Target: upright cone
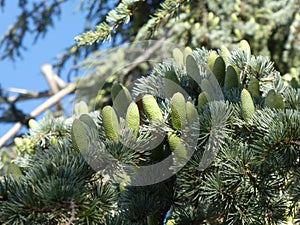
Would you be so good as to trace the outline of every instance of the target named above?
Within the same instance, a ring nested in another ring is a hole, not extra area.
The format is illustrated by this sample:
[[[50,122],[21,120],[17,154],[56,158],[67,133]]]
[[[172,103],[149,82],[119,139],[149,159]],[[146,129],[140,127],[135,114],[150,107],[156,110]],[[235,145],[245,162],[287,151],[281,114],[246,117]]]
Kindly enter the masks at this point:
[[[193,103],[192,105],[192,103],[188,101],[186,104],[186,116],[189,127],[190,126],[199,120],[199,115],[197,110],[194,105]]]
[[[221,56],[218,56],[215,61],[213,68],[213,70],[212,70],[216,78],[217,79],[220,86],[223,87],[225,78],[225,69],[226,67],[225,62]]]
[[[126,123],[128,128],[132,129],[136,138],[138,136],[140,121],[140,116],[138,107],[136,103],[134,102],[132,102],[129,106],[127,110],[126,117]]]
[[[150,122],[158,122],[162,120],[163,118],[162,113],[155,98],[151,95],[147,94],[148,95],[143,96],[142,101],[144,110],[146,114],[146,115]]]
[[[184,128],[186,121],[186,105],[184,95],[179,92],[178,92],[174,94],[171,101],[171,112],[172,124],[174,128],[178,130],[182,130]]]
[[[168,135],[168,140],[171,151],[174,153],[175,160],[178,162],[181,160],[186,160],[188,157],[188,151],[185,146],[184,143],[182,143],[181,139],[176,134],[169,132]]]
[[[118,141],[119,136],[119,132],[120,128],[119,123],[115,110],[110,106],[105,106],[102,111],[102,117],[104,129],[105,133],[107,138],[114,141]]]
[[[270,90],[267,95],[265,99],[265,107],[273,108],[278,109],[283,109],[285,108],[285,104],[282,97],[278,92],[277,94],[274,90]]]
[[[245,89],[243,89],[241,93],[241,102],[242,116],[245,121],[249,121],[252,117],[255,112],[255,107],[251,96],[249,92]]]

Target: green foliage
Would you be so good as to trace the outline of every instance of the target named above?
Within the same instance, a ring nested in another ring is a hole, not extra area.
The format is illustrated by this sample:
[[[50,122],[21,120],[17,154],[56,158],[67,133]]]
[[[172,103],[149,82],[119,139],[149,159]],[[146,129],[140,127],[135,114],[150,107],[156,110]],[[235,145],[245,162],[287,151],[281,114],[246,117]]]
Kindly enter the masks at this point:
[[[30,130],[29,134],[15,139],[18,154],[15,159],[8,158],[4,151],[0,153],[3,160],[1,167],[2,176],[0,183],[0,222],[10,224],[130,224],[139,225],[162,224],[169,211],[168,224],[205,224],[209,225],[224,224],[276,224],[299,223],[300,179],[299,167],[300,143],[300,91],[297,81],[299,74],[299,9],[297,0],[235,1],[223,0],[201,1],[125,1],[120,1],[116,9],[109,12],[106,18],[100,16],[101,21],[95,30],[76,37],[80,44],[93,44],[113,37],[121,27],[126,29],[122,41],[134,40],[129,34],[136,34],[135,40],[146,38],[162,39],[167,43],[173,42],[178,46],[188,44],[196,49],[192,50],[188,47],[182,51],[177,48],[173,50],[173,58],[154,65],[141,65],[133,70],[115,69],[115,63],[122,67],[138,57],[133,50],[126,47],[117,51],[104,51],[85,61],[82,66],[92,71],[78,83],[79,99],[90,103],[90,109],[78,110],[78,114],[100,109],[101,113],[96,111],[70,119],[47,117]],[[134,115],[140,115],[132,121],[127,103],[128,114],[116,113],[111,105],[117,104],[110,99],[113,82],[127,83],[129,77],[138,78],[128,96],[129,90],[121,88],[127,102],[136,101]],[[169,158],[167,170],[162,172],[155,169],[145,176],[139,169],[160,163]],[[185,98],[181,108],[175,104],[174,89],[170,88],[171,81],[179,86]],[[152,4],[157,7],[147,10],[145,14],[153,16],[138,23],[141,8]],[[133,186],[139,182],[154,181],[167,173],[171,173],[170,177],[142,186]],[[80,47],[72,46],[69,56],[80,52]],[[103,87],[96,98],[88,94],[94,90],[98,91],[99,87]],[[191,124],[189,117],[199,119]],[[290,81],[292,85],[288,85],[283,79]],[[149,75],[139,78],[140,73]]]
[[[111,32],[115,29],[121,24],[126,24],[130,21],[130,17],[134,8],[136,4],[140,2],[140,0],[124,0],[119,3],[119,4],[115,9],[108,12],[107,16],[106,21],[96,26],[96,28],[95,32],[90,32],[92,31],[87,32],[84,34],[75,38],[79,45],[90,45],[101,40],[106,41],[104,40],[109,40],[111,37]]]
[[[29,134],[25,134],[22,138],[16,137],[14,141],[17,148],[18,154],[30,154],[34,153],[37,149],[41,150],[48,149],[51,145],[55,145],[62,142],[66,137],[70,133],[71,121],[72,120],[61,117],[56,118],[51,115],[47,115],[37,125],[31,128]]]
[[[84,32],[76,38],[79,44],[86,45],[80,47],[75,43],[67,47],[56,64],[59,71],[69,59],[73,58],[75,63],[101,47],[102,41],[112,39],[112,45],[137,40],[159,39],[166,36],[168,43],[174,43],[180,46],[190,45],[195,48],[199,46],[205,46],[209,49],[218,49],[225,45],[231,48],[242,39],[246,39],[252,47],[252,53],[267,55],[276,63],[276,67],[284,77],[287,82],[292,82],[294,86],[299,86],[299,40],[300,14],[297,0],[284,0],[276,1],[272,0],[244,2],[239,0],[234,2],[221,0],[197,1],[180,0],[172,1],[166,0],[142,1],[138,0],[108,1],[94,0],[90,1],[79,1],[78,6],[80,13],[84,13],[86,21]],[[61,13],[61,7],[66,1],[29,2],[19,0],[20,14],[16,21],[3,37],[0,45],[3,50],[2,57],[15,57],[21,54],[21,50],[26,48],[23,39],[30,32],[35,35],[35,39],[44,36],[51,26],[55,26],[54,21]],[[1,6],[5,11],[5,0],[1,0]]]
[[[16,141],[29,139],[33,150],[19,155],[7,173],[18,167],[22,173],[2,177],[0,184],[0,222],[12,224],[55,224],[59,223],[82,224],[162,224],[169,211],[168,224],[284,224],[288,222],[299,223],[299,196],[300,114],[300,91],[290,86],[284,86],[280,75],[268,58],[249,54],[240,47],[231,51],[226,60],[240,76],[239,83],[228,90],[228,78],[221,87],[208,65],[209,51],[203,48],[186,53],[186,60],[170,60],[157,64],[149,75],[138,79],[130,94],[136,103],[131,103],[126,114],[122,116],[114,113],[112,106],[105,106],[101,112],[90,112],[69,120],[48,118],[37,123],[32,129],[30,134]],[[135,182],[145,182],[163,175],[154,169],[151,174],[139,174],[144,166],[153,166],[169,157],[171,161],[167,168],[171,172],[171,176],[144,186],[134,186]],[[188,102],[183,94],[167,95],[161,92],[166,84],[166,77],[171,75],[188,95]],[[259,90],[254,99],[248,90],[252,77],[258,80]],[[285,105],[278,107],[270,107],[274,97],[280,96]],[[157,146],[153,144],[156,137],[162,137]],[[58,139],[57,143],[50,143],[51,137]],[[180,128],[174,123],[174,119],[180,121]],[[190,82],[193,77],[202,82]],[[61,137],[57,130],[65,130]],[[217,93],[221,93],[223,97],[215,98]],[[119,126],[114,126],[112,120],[117,121]],[[211,90],[207,93],[205,89],[210,85]],[[180,70],[177,62],[183,62]],[[112,159],[106,158],[110,154]],[[113,134],[117,134],[117,140]]]
[[[64,143],[64,145],[51,148],[49,150],[39,152],[30,159],[30,168],[24,169],[24,175],[18,179],[11,177],[6,177],[1,182],[1,194],[2,198],[1,209],[1,221],[10,224],[45,224],[64,223],[77,221],[82,224],[91,223],[103,223],[107,214],[115,208],[115,202],[117,198],[116,188],[109,183],[104,183],[94,171],[89,166],[78,151],[73,151],[70,147],[70,143]]]

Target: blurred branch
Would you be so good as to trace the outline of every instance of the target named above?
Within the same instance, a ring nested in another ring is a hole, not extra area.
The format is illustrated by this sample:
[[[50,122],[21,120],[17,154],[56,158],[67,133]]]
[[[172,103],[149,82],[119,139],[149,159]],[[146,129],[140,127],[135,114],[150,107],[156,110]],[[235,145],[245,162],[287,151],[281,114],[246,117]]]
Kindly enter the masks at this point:
[[[60,90],[66,87],[67,85],[57,74],[53,72],[53,68],[52,65],[48,64],[44,64],[41,69],[47,81],[50,88],[50,91],[37,92],[24,89],[16,88],[6,88],[5,91],[17,93],[20,95],[16,96],[5,97],[0,98],[0,104],[8,103],[13,103],[28,100],[46,97],[48,97],[52,95],[57,93]]]
[[[45,77],[47,81],[52,93],[57,93],[58,91],[66,86],[66,84],[58,75],[54,73],[53,68],[51,64],[44,64],[41,69],[41,70]]]
[[[53,68],[51,64],[44,64],[41,69],[42,72],[50,88],[52,94],[55,94],[60,90],[66,86],[65,82],[55,73],[54,74]],[[58,111],[62,111],[63,109],[63,105],[61,101],[60,100],[57,104],[57,109]]]
[[[11,103],[23,101],[40,98],[47,97],[51,96],[51,93],[49,91],[37,92],[30,91],[26,90],[26,93],[22,92],[24,93],[18,92],[21,94],[17,96],[12,96],[5,98],[0,98],[0,104],[9,103],[7,104]],[[8,90],[12,90],[15,88],[11,88]],[[23,90],[22,88],[21,90]]]
[[[129,66],[125,68],[121,77],[120,76],[120,80],[122,80],[133,70],[142,62],[143,62],[149,59],[154,52],[161,48],[163,44],[166,39],[166,37],[162,37],[162,38],[155,42],[155,44],[153,45],[142,54],[135,59]],[[168,36],[170,35],[169,33]]]
[[[35,117],[37,116],[52,106],[60,101],[61,99],[75,91],[75,84],[71,83],[72,84],[69,84],[63,89],[58,92],[47,100],[32,111],[29,115],[31,117]],[[24,125],[20,122],[17,122],[0,140],[0,148],[9,140],[15,136],[19,131],[22,127]]]
[[[5,90],[9,92],[11,92],[23,94],[25,95],[30,93],[31,92],[25,89],[15,88],[6,88]]]

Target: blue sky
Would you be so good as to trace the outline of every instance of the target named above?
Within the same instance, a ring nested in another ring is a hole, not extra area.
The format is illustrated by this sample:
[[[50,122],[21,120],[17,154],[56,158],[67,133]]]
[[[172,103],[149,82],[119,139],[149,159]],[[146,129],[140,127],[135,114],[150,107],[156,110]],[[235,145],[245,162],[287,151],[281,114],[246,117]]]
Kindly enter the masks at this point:
[[[53,63],[56,56],[63,52],[64,49],[74,43],[74,37],[82,32],[84,25],[84,14],[75,10],[79,1],[68,1],[63,4],[62,13],[59,19],[56,19],[56,22],[53,28],[51,28],[44,38],[40,39],[32,46],[32,36],[27,36],[25,43],[28,50],[23,52],[23,59],[19,58],[14,62],[9,59],[6,59],[0,62],[0,83],[2,88],[20,88],[35,91],[41,91],[49,89],[46,81],[40,70],[42,65],[46,63]],[[4,11],[0,11],[0,38],[4,35],[10,25],[16,21],[16,17],[20,11],[17,6],[18,1],[6,1],[6,5]],[[19,108],[24,110],[25,113],[29,113],[46,99],[41,99],[39,100],[32,100],[17,104]],[[6,124],[0,123],[0,137],[14,124]],[[66,74],[62,73],[62,78],[66,80]],[[68,72],[66,68],[65,73]]]

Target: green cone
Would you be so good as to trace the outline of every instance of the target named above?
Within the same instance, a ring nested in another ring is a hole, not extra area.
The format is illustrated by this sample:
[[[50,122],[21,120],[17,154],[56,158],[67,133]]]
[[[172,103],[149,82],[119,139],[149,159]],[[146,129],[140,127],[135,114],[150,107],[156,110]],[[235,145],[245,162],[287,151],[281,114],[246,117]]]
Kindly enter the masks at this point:
[[[205,92],[206,94],[207,101],[211,101],[213,100],[215,95],[213,86],[212,86],[211,82],[207,79],[203,79],[201,82],[201,86],[202,92]]]
[[[184,128],[186,121],[186,105],[184,95],[179,92],[178,92],[174,94],[171,100],[171,112],[172,124],[174,128],[178,130],[182,130]]]
[[[265,107],[273,108],[278,109],[283,109],[285,108],[285,104],[282,97],[279,93],[277,95],[274,90],[270,90],[267,95],[265,99],[265,104],[264,102]]]
[[[188,157],[188,152],[185,146],[182,142],[180,138],[175,134],[171,132],[169,132],[168,135],[168,140],[171,151],[174,153],[174,156],[177,161],[180,161],[182,159],[187,159]]]
[[[132,102],[129,106],[127,110],[126,117],[126,123],[128,128],[132,129],[136,138],[138,136],[140,121],[140,116],[138,107],[136,103],[134,102]]]
[[[83,101],[79,101],[81,102],[76,103],[74,107],[74,114],[77,115],[85,114],[89,112],[88,105]]]
[[[162,120],[163,118],[162,113],[155,98],[151,95],[147,94],[148,95],[143,96],[142,101],[144,110],[146,114],[146,115],[150,122],[158,122]]]
[[[185,48],[183,52],[183,62],[186,62],[188,56],[193,54],[193,50],[189,47],[188,46],[186,47]]]
[[[109,140],[118,141],[119,136],[119,132],[120,128],[119,123],[115,110],[110,106],[105,106],[102,111],[102,117],[104,129],[106,136]]]
[[[201,78],[200,71],[198,65],[196,61],[192,55],[188,55],[186,59],[186,69],[188,76],[189,76],[194,79],[197,83],[200,83],[200,76]]]
[[[199,115],[197,110],[194,105],[193,103],[192,105],[192,103],[188,101],[186,104],[186,116],[189,127],[190,126],[194,123],[198,121],[199,119]]]
[[[7,170],[7,174],[10,175],[17,177],[19,177],[23,175],[21,170],[16,164],[12,163],[11,162],[8,166]]]
[[[229,90],[234,88],[238,88],[239,84],[239,78],[236,71],[233,66],[229,65],[227,68],[225,78],[224,86],[225,90],[229,91]]]
[[[126,87],[119,83],[114,83],[111,89],[111,96],[113,101],[113,105],[117,112],[120,116],[125,117],[126,111],[126,110],[131,102],[132,102],[132,97],[129,91]]]
[[[206,92],[204,91],[200,93],[198,97],[198,112],[200,112],[202,108],[205,104],[207,104],[208,101]]]
[[[86,114],[82,114],[79,118],[80,121],[87,125],[88,128],[91,129],[97,130],[97,127],[94,121],[90,116]]]
[[[226,46],[222,45],[220,49],[220,57],[221,55],[226,65],[227,66],[228,66],[230,62],[229,63],[230,56],[231,58],[231,54],[230,52]]]
[[[241,102],[242,116],[245,121],[246,121],[250,120],[255,112],[255,107],[251,96],[249,92],[245,89],[243,89],[241,93]]]
[[[111,92],[111,96],[113,101],[115,101],[115,100],[118,96],[119,95],[121,94],[125,96],[128,101],[130,100],[131,103],[132,99],[132,98],[130,93],[128,89],[123,85],[119,83],[115,83],[112,85]]]
[[[220,56],[218,56],[215,61],[213,68],[213,73],[218,81],[219,85],[222,87],[224,86],[225,74],[225,63],[222,57]]]
[[[89,145],[84,123],[78,119],[75,119],[73,122],[71,130],[71,137],[73,148],[77,151],[86,150],[84,151],[88,150]]]
[[[183,54],[179,48],[174,48],[172,52],[173,57],[175,61],[178,66],[182,66],[184,62],[183,61]]]
[[[213,71],[213,67],[218,56],[218,55],[215,51],[211,51],[208,56],[207,61],[207,65],[210,70]]]
[[[250,58],[251,54],[251,49],[249,43],[245,40],[241,40],[239,43],[240,50],[241,48],[246,54],[248,59]]]
[[[248,85],[248,90],[253,98],[259,97],[260,96],[260,92],[259,81],[257,78],[253,77],[251,77]]]

